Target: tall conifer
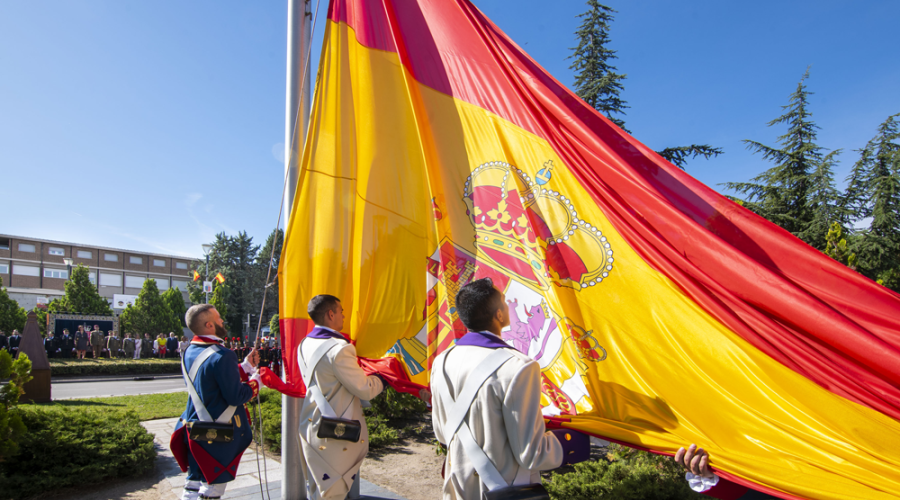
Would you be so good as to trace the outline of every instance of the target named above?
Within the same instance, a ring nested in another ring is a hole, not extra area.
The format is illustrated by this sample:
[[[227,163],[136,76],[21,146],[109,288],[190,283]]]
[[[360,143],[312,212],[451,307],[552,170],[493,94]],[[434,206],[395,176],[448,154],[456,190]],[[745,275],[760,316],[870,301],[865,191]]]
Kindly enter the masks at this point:
[[[855,210],[853,223],[870,218],[869,227],[861,231],[854,245],[860,261],[860,270],[868,276],[896,290],[900,289],[900,125],[897,120],[900,114],[891,116],[879,126],[878,133],[860,152],[860,158],[851,171],[845,196],[845,204]]]
[[[576,32],[578,44],[572,57],[576,60],[570,67],[576,74],[574,86],[576,94],[596,110],[602,113],[622,129],[629,132],[624,125],[624,120],[612,115],[625,115],[624,109],[629,107],[619,94],[623,89],[622,81],[627,75],[616,73],[616,67],[611,64],[612,60],[617,58],[615,51],[606,47],[610,40],[609,33],[609,24],[614,18],[615,10],[594,0],[586,0],[589,10],[578,16],[584,21]]]
[[[748,182],[725,183],[725,187],[747,195],[743,205],[800,237],[807,236],[814,217],[814,211],[809,201],[814,174],[821,166],[824,149],[815,143],[818,128],[812,120],[808,98],[812,93],[808,91],[805,82],[808,77],[808,69],[790,97],[789,103],[782,107],[786,112],[770,122],[769,126],[784,124],[788,125],[788,131],[777,138],[781,148],[767,146],[757,141],[744,140],[749,150],[762,155],[763,159],[775,162],[774,166]],[[813,238],[804,240],[810,243]],[[820,234],[826,235],[827,229]]]
[[[611,39],[609,35],[610,24],[614,19],[615,10],[594,0],[586,0],[589,10],[578,16],[584,20],[575,33],[578,41],[578,46],[572,49],[575,62],[570,67],[575,73],[574,92],[596,110],[603,114],[624,131],[631,133],[625,126],[624,119],[620,117],[626,114],[624,110],[629,107],[620,94],[624,89],[622,82],[628,75],[616,73],[617,68],[610,63],[617,58],[616,52],[607,46]],[[707,159],[723,153],[721,149],[706,145],[691,144],[693,145],[666,148],[656,152],[667,160],[680,168],[685,169],[688,159],[703,157]]]

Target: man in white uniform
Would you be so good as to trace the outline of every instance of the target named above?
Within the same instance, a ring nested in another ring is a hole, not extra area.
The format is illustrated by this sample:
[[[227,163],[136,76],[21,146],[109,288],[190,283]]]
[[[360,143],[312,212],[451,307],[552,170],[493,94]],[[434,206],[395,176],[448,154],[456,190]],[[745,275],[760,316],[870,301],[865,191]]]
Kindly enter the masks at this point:
[[[345,499],[368,450],[368,435],[360,400],[370,400],[382,392],[384,385],[379,376],[367,376],[358,365],[355,347],[339,333],[344,325],[343,309],[339,299],[330,295],[318,295],[309,302],[308,313],[316,326],[303,340],[298,349],[298,361],[303,379],[307,386],[307,393],[300,417],[300,440],[305,462],[310,499]],[[355,442],[343,439],[318,437],[323,417],[358,421],[361,426],[359,440]]]
[[[589,436],[568,429],[546,430],[540,406],[540,368],[537,362],[505,343],[500,337],[501,329],[509,325],[508,307],[502,293],[494,288],[490,279],[481,279],[464,286],[456,297],[457,313],[469,332],[457,341],[455,346],[437,356],[432,368],[431,381],[433,426],[437,439],[448,448],[444,474],[443,499],[482,499],[490,491],[496,492],[505,488],[532,485],[539,490],[540,471],[587,460],[590,452]]]

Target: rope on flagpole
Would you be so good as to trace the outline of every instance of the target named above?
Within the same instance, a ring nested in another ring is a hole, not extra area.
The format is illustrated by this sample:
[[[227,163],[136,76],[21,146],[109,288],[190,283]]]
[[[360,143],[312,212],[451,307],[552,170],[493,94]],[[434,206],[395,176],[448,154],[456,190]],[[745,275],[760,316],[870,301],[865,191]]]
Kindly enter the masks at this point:
[[[257,394],[256,410],[258,421],[258,433],[257,448],[262,452],[263,462],[262,472],[260,472],[259,453],[255,454],[260,482],[260,494],[263,495],[263,481],[265,481],[265,496],[271,500],[269,489],[266,462],[261,404],[260,389]],[[255,342],[259,346],[259,337],[261,332],[262,320],[265,309],[266,299],[268,288],[274,285],[275,281],[270,281],[274,258],[276,242],[273,241],[266,277],[266,284],[263,289],[263,294]],[[307,77],[311,58],[312,46],[321,0],[316,0],[316,7],[311,25],[309,46],[307,50],[302,76],[299,82],[305,82]],[[277,233],[283,215],[285,195],[290,177],[290,169],[285,169],[285,177],[283,183],[279,212],[274,231]],[[295,117],[295,122],[291,142],[291,157],[285,161],[292,161],[295,156],[297,137],[297,127],[303,107],[299,105]]]

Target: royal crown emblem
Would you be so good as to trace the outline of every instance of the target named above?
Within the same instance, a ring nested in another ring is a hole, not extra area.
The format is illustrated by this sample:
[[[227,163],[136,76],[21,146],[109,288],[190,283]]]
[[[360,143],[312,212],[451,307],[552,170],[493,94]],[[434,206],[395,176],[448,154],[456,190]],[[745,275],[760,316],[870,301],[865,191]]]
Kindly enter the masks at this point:
[[[206,435],[206,439],[211,441],[216,439],[217,437],[217,431],[214,429],[208,429]]]
[[[464,192],[467,214],[475,229],[479,259],[484,258],[522,279],[526,283],[543,290],[548,289],[551,283],[579,290],[600,284],[613,269],[614,258],[610,243],[597,226],[579,217],[577,208],[566,195],[552,189],[553,163],[549,161],[532,177],[522,170],[505,162],[493,161],[478,166],[466,180]]]

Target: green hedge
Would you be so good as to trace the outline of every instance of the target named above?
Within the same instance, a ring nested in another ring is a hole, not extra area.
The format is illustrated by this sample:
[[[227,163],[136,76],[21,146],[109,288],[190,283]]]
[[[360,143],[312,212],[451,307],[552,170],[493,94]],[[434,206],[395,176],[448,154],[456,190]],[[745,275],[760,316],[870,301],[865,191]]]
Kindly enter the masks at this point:
[[[140,424],[136,412],[63,407],[31,408],[22,406],[20,410],[28,431],[21,443],[19,455],[6,462],[0,463],[0,476],[3,486],[0,490],[0,500],[18,499],[58,489],[86,484],[94,484],[108,479],[138,476],[152,469],[156,455],[152,436]]]
[[[281,434],[282,400],[281,393],[273,389],[263,388],[259,394],[262,412],[262,424],[264,443],[268,448],[278,453],[281,451]],[[256,398],[251,400],[250,410],[251,418],[255,424],[258,422],[258,418]],[[258,436],[254,435],[254,440],[258,439]]]
[[[138,360],[128,359],[102,359],[98,360],[90,359],[77,360],[73,359],[62,360],[58,359],[50,359],[51,375],[56,377],[102,375],[144,375],[181,373],[180,358],[172,359],[142,359]]]

